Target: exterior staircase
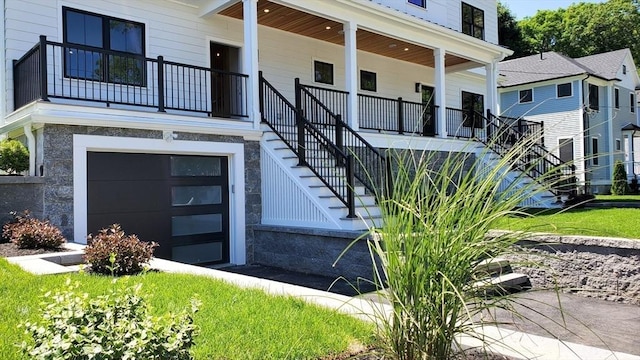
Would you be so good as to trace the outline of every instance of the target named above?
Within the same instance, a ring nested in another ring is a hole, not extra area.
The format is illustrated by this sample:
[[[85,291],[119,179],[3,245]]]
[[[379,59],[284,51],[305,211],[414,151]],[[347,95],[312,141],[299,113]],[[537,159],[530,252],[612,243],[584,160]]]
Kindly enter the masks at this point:
[[[532,285],[528,276],[524,274],[514,273],[509,260],[501,258],[492,258],[494,259],[483,260],[476,265],[475,272],[476,279],[472,286],[484,296],[499,296],[531,289]]]

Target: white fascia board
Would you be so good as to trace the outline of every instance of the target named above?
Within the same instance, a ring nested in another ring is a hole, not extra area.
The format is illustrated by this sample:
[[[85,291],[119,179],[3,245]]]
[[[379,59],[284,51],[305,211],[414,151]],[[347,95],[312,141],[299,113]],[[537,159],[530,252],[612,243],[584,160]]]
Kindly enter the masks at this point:
[[[444,49],[448,53],[455,54],[468,59],[487,63],[496,59],[500,60],[505,57],[511,55],[512,51],[501,46],[471,37],[449,28],[390,9],[376,5],[367,0],[304,1],[304,3],[299,0],[279,0],[279,2],[296,9],[342,22],[352,21],[358,24],[358,28],[365,29],[394,38],[398,38],[414,44],[427,47]]]
[[[205,4],[200,7],[199,17],[204,18],[209,16],[214,15],[235,4],[239,0],[211,0]]]
[[[231,120],[216,118],[197,117],[162,113],[113,109],[56,104],[45,102],[37,102],[11,115],[5,125],[0,128],[0,132],[5,132],[15,128],[24,126],[29,123],[42,124],[70,125],[124,128],[183,132],[232,136],[241,136],[247,140],[260,140],[263,131],[253,129],[253,124],[247,121]]]

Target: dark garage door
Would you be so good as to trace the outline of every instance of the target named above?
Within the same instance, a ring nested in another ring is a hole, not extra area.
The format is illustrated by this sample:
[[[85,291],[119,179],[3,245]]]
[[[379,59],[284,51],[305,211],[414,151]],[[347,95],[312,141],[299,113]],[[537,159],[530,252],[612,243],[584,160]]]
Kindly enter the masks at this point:
[[[94,234],[113,223],[119,223],[127,234],[137,234],[142,241],[156,241],[159,245],[154,254],[158,257],[189,263],[208,264],[229,262],[229,230],[228,161],[226,157],[89,152],[87,160],[88,198],[88,231]]]

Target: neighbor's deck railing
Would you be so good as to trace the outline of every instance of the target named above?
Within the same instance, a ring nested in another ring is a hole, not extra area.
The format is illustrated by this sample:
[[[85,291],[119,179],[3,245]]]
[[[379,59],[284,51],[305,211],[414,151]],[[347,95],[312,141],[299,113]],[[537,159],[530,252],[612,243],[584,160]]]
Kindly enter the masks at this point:
[[[40,41],[21,58],[13,61],[14,77],[14,105],[16,109],[36,100],[47,100],[54,98],[149,107],[157,108],[161,112],[172,110],[203,113],[213,116],[234,117],[248,117],[248,99],[247,95],[248,75],[237,73],[214,70],[208,68],[167,61],[161,55],[154,59],[127,53],[111,51],[73,44],[52,42],[41,36]]]

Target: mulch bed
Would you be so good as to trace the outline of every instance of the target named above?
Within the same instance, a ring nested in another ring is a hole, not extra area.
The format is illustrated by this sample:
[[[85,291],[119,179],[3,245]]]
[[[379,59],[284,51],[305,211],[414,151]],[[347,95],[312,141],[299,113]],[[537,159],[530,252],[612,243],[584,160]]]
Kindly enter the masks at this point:
[[[0,257],[10,257],[30,255],[34,255],[54,252],[69,251],[65,248],[53,249],[22,249],[18,248],[15,244],[11,243],[0,243]]]

